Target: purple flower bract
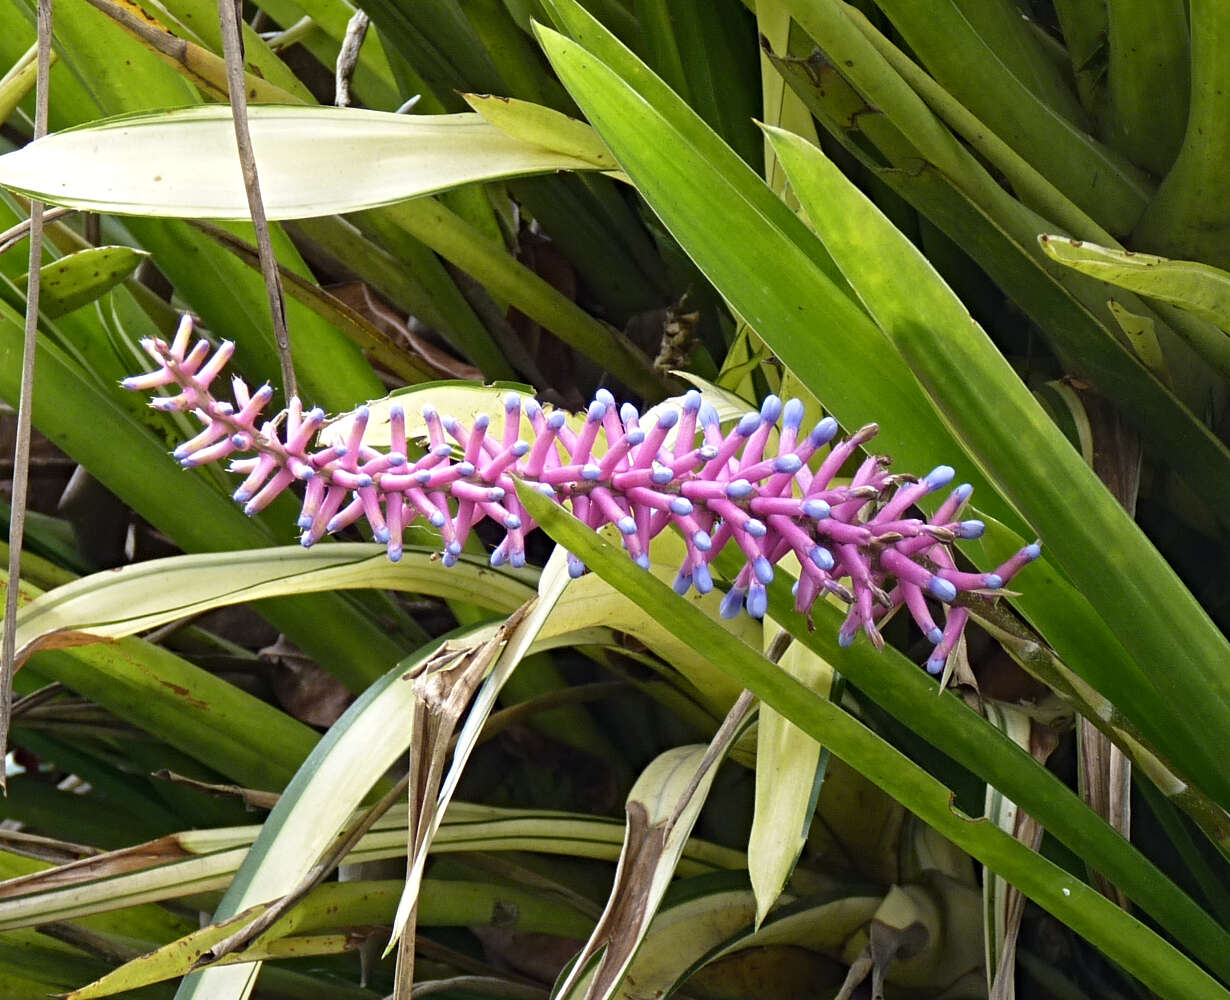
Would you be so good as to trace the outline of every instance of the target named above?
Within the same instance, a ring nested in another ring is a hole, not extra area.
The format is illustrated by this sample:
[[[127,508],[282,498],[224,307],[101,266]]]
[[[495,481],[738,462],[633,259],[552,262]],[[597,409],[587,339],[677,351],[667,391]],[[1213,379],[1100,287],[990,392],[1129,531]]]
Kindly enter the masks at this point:
[[[481,414],[466,426],[426,405],[427,452],[419,459],[408,454],[405,414],[396,404],[390,411],[391,446],[383,452],[363,444],[369,410],[356,410],[345,443],[311,450],[326,417],[320,409],[305,411],[297,397],[272,420],[262,416],[273,392],[233,379],[233,402],[220,401],[210,390],[233,353],[233,344],[192,343],[192,321],[186,316],[171,344],[153,338],[141,342],[159,367],[122,383],[130,390],[177,386],[178,395],[154,397],[155,409],[190,411],[202,422],[203,430],[172,453],[187,468],[231,457],[230,470],[246,476],[233,496],[249,515],[258,512],[294,483],[302,483],[301,540],[305,547],[364,518],[393,561],[401,559],[404,527],[422,517],[442,535],[444,565],[454,565],[476,523],[489,518],[505,531],[490,557],[492,565],[525,565],[525,535],[536,526],[516,499],[517,479],[572,507],[573,514],[593,529],[614,524],[631,559],[647,569],[651,539],[669,527],[682,536],[687,552],[673,586],[678,593],[713,590],[711,560],[732,540],[745,562],[721,604],[721,615],[764,617],[775,564],[794,552],[802,569],[795,591],[795,609],[806,614],[821,595],[835,594],[850,607],[838,639],[848,646],[862,630],[878,648],[884,644],[876,624],[902,604],[935,648],[926,667],[938,675],[960,637],[969,611],[953,604],[962,592],[996,592],[1041,551],[1036,543],[1026,547],[990,574],[959,571],[950,545],[983,534],[982,521],[958,519],[972,488],[959,484],[927,521],[909,514],[921,498],[950,484],[955,472],[943,465],[921,478],[888,473],[889,459],[870,454],[848,484],[835,485],[835,475],[878,430],[874,423],[835,443],[839,425],[830,417],[803,432],[804,404],[771,396],[724,433],[716,411],[693,389],[677,409],[659,408],[651,416],[599,389],[579,430],[569,428],[564,412],[545,413],[535,400],[509,392],[496,422]],[[531,442],[519,438],[523,415],[534,431]],[[944,609],[944,627],[937,625],[928,599]],[[572,555],[568,567],[575,578],[586,568]],[[830,448],[813,472],[811,460],[825,445]],[[766,454],[774,428],[779,430],[774,455]]]

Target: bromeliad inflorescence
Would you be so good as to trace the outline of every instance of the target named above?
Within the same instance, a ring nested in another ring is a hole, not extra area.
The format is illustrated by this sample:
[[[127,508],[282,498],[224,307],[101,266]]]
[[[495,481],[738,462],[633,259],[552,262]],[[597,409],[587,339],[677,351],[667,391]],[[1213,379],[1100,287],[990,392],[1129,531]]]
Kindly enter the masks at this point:
[[[883,644],[876,624],[903,605],[935,647],[927,670],[941,672],[968,619],[966,607],[952,605],[960,592],[995,592],[1040,552],[1037,544],[1027,546],[991,574],[959,571],[949,545],[982,535],[982,521],[957,519],[972,490],[959,485],[926,521],[908,514],[922,497],[949,484],[955,472],[942,465],[921,479],[887,473],[888,458],[869,455],[846,486],[833,484],[839,469],[878,431],[874,423],[833,445],[839,425],[829,417],[803,433],[804,405],[771,396],[724,434],[714,408],[691,390],[678,409],[659,408],[652,418],[600,389],[576,431],[561,410],[546,414],[536,401],[509,393],[498,429],[482,414],[467,426],[424,405],[427,451],[416,460],[409,455],[405,414],[397,405],[390,410],[391,448],[383,452],[364,444],[369,410],[356,410],[345,443],[309,450],[326,417],[321,409],[305,411],[297,397],[272,420],[262,416],[273,394],[267,385],[254,392],[237,376],[232,383],[233,403],[217,399],[209,389],[233,354],[233,344],[191,343],[192,323],[186,316],[171,344],[154,338],[141,342],[160,367],[122,382],[132,391],[177,386],[179,394],[153,398],[153,408],[192,412],[205,426],[172,453],[182,466],[194,467],[233,456],[230,469],[246,476],[233,497],[255,515],[294,483],[302,483],[301,540],[305,547],[364,518],[393,561],[401,558],[404,528],[420,516],[440,531],[444,545],[443,563],[454,565],[475,525],[487,518],[502,527],[505,535],[490,556],[491,565],[524,565],[526,534],[535,527],[515,496],[517,479],[570,507],[591,528],[615,524],[633,561],[648,568],[650,541],[669,526],[680,533],[688,551],[674,583],[677,592],[713,590],[710,562],[732,539],[746,559],[721,605],[722,616],[733,617],[744,607],[756,619],[764,616],[775,565],[788,553],[796,554],[802,571],[794,593],[796,610],[806,613],[823,593],[838,595],[851,608],[838,636],[848,646],[861,628],[878,647]],[[927,597],[943,604],[946,618],[942,629],[932,616]],[[519,438],[523,416],[534,430],[532,442]],[[808,465],[814,454],[832,444],[814,472]],[[568,567],[575,578],[586,568],[572,555]],[[776,454],[765,454],[780,420]]]

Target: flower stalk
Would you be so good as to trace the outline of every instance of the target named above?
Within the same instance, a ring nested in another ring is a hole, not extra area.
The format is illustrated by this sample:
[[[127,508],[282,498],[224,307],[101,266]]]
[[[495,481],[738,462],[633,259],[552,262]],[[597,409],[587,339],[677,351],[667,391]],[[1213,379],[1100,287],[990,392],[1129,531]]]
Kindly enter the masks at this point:
[[[356,410],[345,443],[311,450],[326,415],[319,408],[305,411],[297,396],[273,418],[263,416],[273,394],[267,385],[254,391],[235,376],[229,402],[210,391],[233,353],[233,344],[192,343],[192,319],[185,317],[173,341],[141,341],[158,366],[152,372],[123,380],[128,390],[176,387],[178,394],[153,398],[154,408],[192,412],[202,423],[202,431],[172,453],[186,469],[229,458],[231,471],[245,476],[233,497],[252,516],[293,485],[302,484],[301,541],[306,547],[363,519],[394,561],[401,559],[404,528],[421,517],[442,533],[444,565],[455,564],[473,529],[486,519],[505,531],[489,557],[492,565],[525,565],[525,537],[536,525],[517,501],[515,481],[524,481],[563,504],[592,529],[614,524],[631,559],[648,569],[650,542],[668,527],[680,534],[687,550],[673,587],[679,593],[712,591],[711,560],[732,541],[745,561],[720,606],[724,618],[745,611],[762,619],[775,565],[792,552],[802,568],[794,593],[796,610],[806,614],[818,598],[831,593],[850,606],[838,640],[848,646],[862,630],[878,648],[884,644],[877,625],[903,606],[935,648],[925,666],[938,675],[961,636],[969,612],[955,603],[962,593],[995,594],[1041,552],[1036,542],[988,574],[959,571],[950,548],[956,540],[979,538],[985,525],[959,516],[973,489],[959,484],[928,520],[909,515],[915,503],[952,482],[954,470],[942,465],[923,477],[889,474],[887,457],[868,455],[848,484],[835,484],[836,473],[878,431],[874,423],[833,444],[840,428],[830,416],[803,433],[804,404],[771,397],[724,433],[715,410],[693,389],[676,409],[661,409],[650,418],[599,389],[579,431],[572,431],[563,412],[545,413],[535,400],[508,393],[499,422],[481,414],[467,426],[424,405],[427,452],[413,461],[408,454],[405,411],[391,407],[391,447],[384,452],[363,443],[370,411]],[[819,448],[832,446],[814,474],[807,465]],[[586,572],[582,562],[570,555],[569,572],[575,578]],[[532,442],[519,438],[523,416],[534,430]],[[766,454],[773,429],[779,428],[776,454]],[[944,610],[943,628],[932,617],[933,602]]]

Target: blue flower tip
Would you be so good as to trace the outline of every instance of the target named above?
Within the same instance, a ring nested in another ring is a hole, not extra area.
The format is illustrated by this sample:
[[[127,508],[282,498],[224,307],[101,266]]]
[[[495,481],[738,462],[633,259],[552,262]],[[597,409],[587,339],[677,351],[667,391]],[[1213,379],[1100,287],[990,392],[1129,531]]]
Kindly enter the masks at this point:
[[[797,431],[805,415],[805,406],[803,402],[795,397],[786,402],[783,411],[783,426],[790,427]]]
[[[501,487],[496,486],[494,487],[490,487],[487,491],[487,497],[489,502],[499,502],[503,500],[505,496],[505,490]]]
[[[786,474],[793,474],[801,469],[804,462],[795,454],[782,455],[775,459],[774,464],[774,468],[776,472]]]
[[[686,516],[690,514],[694,511],[694,506],[688,498],[680,496],[672,499],[669,504],[671,512],[680,516]]]
[[[547,426],[553,430],[558,431],[565,425],[567,416],[565,412],[561,411],[556,411],[547,418]]]
[[[832,569],[834,565],[834,559],[829,550],[821,546],[814,546],[808,554],[811,561],[817,568],[823,571],[827,571]]]
[[[831,440],[838,433],[839,425],[833,417],[826,417],[817,423],[809,435],[809,439],[814,446],[819,447]]]
[[[595,400],[589,406],[587,410],[587,421],[594,423],[600,422],[604,417],[608,407],[601,401]]]
[[[966,501],[972,495],[973,487],[970,483],[965,483],[960,485],[954,490],[953,497],[961,502]]]
[[[504,398],[504,406],[506,410],[511,411],[519,409],[521,405],[521,398],[519,394],[515,392],[508,392]]]
[[[571,579],[577,579],[584,575],[586,571],[585,565],[579,561],[570,561],[568,565],[568,574]]]
[[[961,522],[957,530],[958,536],[965,539],[976,539],[981,537],[985,532],[985,524],[980,520],[973,519]]]
[[[549,483],[535,483],[535,489],[543,495],[549,498],[554,499],[557,495],[555,490]]]
[[[645,570],[650,569],[650,558],[646,553],[642,553],[633,558],[634,563],[639,567]]]
[[[488,428],[490,424],[490,416],[486,413],[478,413],[473,420],[473,426],[475,430]]]
[[[532,420],[537,418],[541,413],[541,407],[533,397],[529,397],[524,401],[523,408],[526,415]]]
[[[439,528],[445,524],[447,519],[443,512],[436,510],[431,516],[429,520],[434,527]]]
[[[451,568],[457,564],[458,560],[458,556],[449,552],[445,552],[441,559],[442,565],[446,568]]]
[[[703,428],[718,427],[720,423],[719,417],[717,412],[713,405],[707,402],[702,402],[699,408],[698,415],[698,419]]]
[[[310,527],[314,519],[313,517],[305,514],[300,516],[296,522],[297,527],[306,530]]]
[[[749,590],[747,601],[747,612],[753,619],[762,619],[767,611],[767,593],[762,586],[753,585]]]
[[[590,481],[597,481],[601,476],[601,471],[597,465],[590,463],[583,467],[581,474],[583,479]]]
[[[943,602],[948,603],[954,600],[957,594],[957,588],[949,581],[937,576],[932,576],[927,585],[928,591],[935,597]]]
[[[929,674],[933,676],[940,676],[943,672],[946,658],[931,658],[926,663],[926,668]]]
[[[438,412],[435,406],[430,403],[425,403],[420,410],[421,415],[424,419],[429,421],[434,419],[438,416]]]
[[[857,633],[852,631],[850,632],[843,630],[838,633],[839,646],[843,648],[849,648],[854,643]]]
[[[315,544],[315,540],[310,533],[305,531],[300,537],[300,545],[305,548],[310,548]]]
[[[530,451],[530,444],[523,440],[519,440],[512,446],[511,453],[518,458],[522,457]]]
[[[619,409],[619,416],[622,422],[626,425],[639,421],[640,414],[635,405],[629,402],[625,402]]]
[[[749,412],[742,417],[736,428],[736,433],[741,436],[745,437],[749,436],[760,426],[761,418],[759,412]]]
[[[727,497],[734,500],[744,499],[751,495],[754,489],[751,483],[745,479],[738,479],[731,482],[726,486],[724,491]]]
[[[472,476],[476,473],[476,468],[474,464],[468,461],[463,461],[456,466],[460,474],[464,477]]]
[[[707,551],[711,548],[712,542],[711,536],[705,530],[697,530],[692,537],[693,542],[697,549],[703,551]]]
[[[1040,543],[1036,542],[1025,547],[1022,553],[1030,562],[1040,557],[1041,551],[1041,547]]]
[[[927,634],[927,638],[933,645],[937,645],[941,642],[943,634],[941,629],[938,627],[933,627]]]
[[[505,527],[509,530],[516,530],[522,528],[522,522],[519,516],[515,514],[508,514],[505,520]]]
[[[732,588],[725,596],[721,603],[719,611],[721,617],[725,619],[732,619],[738,615],[743,606],[744,598],[744,592],[736,588]]]
[[[767,585],[772,582],[774,575],[773,565],[763,556],[756,559],[753,564],[753,571],[758,581],[763,585]]]
[[[703,400],[700,392],[695,389],[691,389],[684,395],[683,402],[684,411],[695,412],[699,410]]]
[[[680,415],[678,410],[673,409],[667,409],[660,411],[657,415],[657,422],[658,426],[668,429],[672,428],[678,423]]]
[[[625,437],[630,446],[635,446],[641,444],[645,438],[645,434],[643,430],[637,428],[627,431]]]
[[[928,489],[932,491],[947,485],[955,476],[955,470],[949,466],[939,466],[934,469],[925,477],[924,482]]]
[[[462,550],[462,546],[458,541],[454,540],[447,545],[445,549],[446,553],[456,556],[460,554]]]
[[[691,574],[680,571],[673,582],[672,589],[681,596],[685,595],[691,587],[692,582],[692,578]]]
[[[762,401],[761,412],[760,410],[762,422],[771,424],[776,423],[783,411],[783,401],[776,394],[770,394]]]
[[[619,519],[617,526],[620,532],[626,535],[630,535],[636,532],[637,528],[636,523],[634,518],[630,516],[624,516]]]
[[[393,404],[390,408],[389,413],[390,419],[404,419],[404,408],[399,404]]]
[[[601,404],[606,408],[616,405],[613,395],[605,388],[599,388],[595,394],[595,401]]]
[[[251,492],[242,488],[235,491],[232,496],[233,500],[238,503],[245,503],[252,498]]]
[[[524,551],[514,551],[509,558],[509,564],[515,568],[523,568],[526,563],[526,557]]]
[[[387,551],[387,556],[390,561],[394,563],[400,562],[404,553],[400,546],[390,546]]]
[[[983,578],[984,586],[989,589],[1000,589],[1003,585],[1003,580],[998,574],[992,573],[987,573]]]
[[[666,485],[675,477],[670,469],[663,466],[658,466],[651,472],[651,481],[656,485]]]
[[[387,527],[373,528],[373,536],[376,542],[387,544],[390,540],[391,534]]]
[[[814,520],[822,520],[829,517],[831,512],[831,506],[826,502],[819,499],[809,499],[803,503],[802,510],[805,516]]]
[[[490,555],[489,559],[489,563],[492,568],[498,568],[504,565],[507,560],[507,556],[502,546],[493,551]]]
[[[767,533],[767,528],[762,522],[755,518],[749,518],[743,526],[746,533],[750,536],[757,539],[765,537]]]
[[[711,574],[707,564],[702,563],[695,568],[692,575],[693,583],[700,594],[707,594],[713,590],[713,583]]]

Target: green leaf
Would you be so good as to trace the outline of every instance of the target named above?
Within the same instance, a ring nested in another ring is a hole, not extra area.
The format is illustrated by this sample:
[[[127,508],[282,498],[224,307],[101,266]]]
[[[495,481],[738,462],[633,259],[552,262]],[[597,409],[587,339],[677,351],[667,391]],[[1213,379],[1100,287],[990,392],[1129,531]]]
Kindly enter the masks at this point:
[[[464,94],[465,102],[487,122],[513,139],[539,146],[591,163],[595,167],[608,171],[617,170],[617,164],[605,145],[590,126],[550,108],[512,98],[478,94]]]
[[[1039,235],[1039,242],[1044,252],[1052,259],[1074,270],[1192,313],[1221,327],[1223,331],[1230,330],[1230,272],[1195,261],[1178,261],[1155,255],[1122,250],[1055,235]],[[1224,375],[1230,378],[1230,332],[1207,344],[1192,344]]]
[[[816,239],[764,183],[685,106],[614,40],[600,33],[580,8],[550,0],[550,5],[587,44],[600,44],[603,56],[617,58],[620,77],[607,64],[564,37],[540,28],[540,38],[558,72],[643,196],[717,288],[784,362],[849,429],[877,421],[883,429],[879,443],[904,465],[928,468],[958,447],[907,368],[874,323],[828,276],[816,261],[831,262]],[[987,503],[1004,519],[1017,524],[1017,516],[993,497]],[[866,378],[868,359],[874,358],[876,379]],[[987,482],[975,473],[970,479],[979,487]]]
[[[748,845],[748,867],[756,900],[755,923],[759,927],[780,896],[802,852],[812,823],[828,760],[820,744],[781,715],[777,710],[767,705],[760,708],[757,731],[755,805]],[[794,642],[778,660],[779,667],[818,694],[831,697],[835,678],[834,670],[821,656]],[[765,628],[766,646],[772,630]]]
[[[128,246],[107,246],[87,249],[72,253],[41,267],[39,309],[48,317],[55,318],[79,308],[99,298],[116,285],[128,278],[148,254]]]
[[[1230,684],[1217,666],[1230,654],[1225,638],[1119,504],[1059,432],[1012,369],[927,261],[817,148],[789,133],[770,129],[773,146],[813,224],[882,328],[897,346],[994,483],[1042,534],[1049,553],[1084,593],[1141,666],[1101,687],[1159,746],[1171,751],[1195,777],[1230,801],[1230,787],[1200,733],[1230,726]],[[1183,701],[1164,700],[1150,666],[1175,655],[1176,642],[1184,651],[1165,679],[1168,689],[1185,691]],[[1088,675],[1084,661],[1061,650],[1073,669]],[[1194,728],[1183,724],[1181,715],[1197,712],[1204,723]],[[1106,580],[1135,581],[1133,586],[1106,587]],[[1048,621],[1035,622],[1046,635]]]
[[[255,105],[249,109],[249,120],[267,217],[274,221],[350,212],[388,204],[481,181],[567,170],[599,169],[594,163],[513,138],[473,114],[419,116],[327,107]],[[247,199],[235,150],[231,112],[226,105],[209,105],[159,112],[124,115],[62,131],[0,158],[0,185],[47,202],[92,211],[165,217],[240,220],[248,219]]]
[[[1158,992],[1176,999],[1202,994],[1224,997],[1228,994],[1184,956],[1107,899],[987,823],[973,821],[952,805],[952,792],[835,705],[802,685],[633,562],[550,500],[526,487],[517,492],[530,515],[556,540],[680,638],[705,651],[714,664],[898,800],[938,832],[988,866]],[[1055,778],[949,694],[936,698],[934,682],[889,649],[880,655],[864,644],[843,651],[835,640],[841,612],[820,601],[813,609],[819,632],[798,615],[784,611],[790,600],[780,573],[770,589],[770,607],[796,638],[815,650],[869,695],[959,762],[984,776],[1121,886],[1210,965],[1230,972],[1229,935]]]
[[[55,647],[131,635],[211,608],[277,596],[352,588],[381,588],[420,592],[475,601],[494,610],[508,611],[532,594],[528,572],[491,570],[481,556],[462,555],[454,573],[440,572],[434,547],[408,545],[401,563],[390,562],[382,546],[364,543],[333,543],[309,550],[289,547],[171,557],[143,562],[86,577],[48,593],[20,609],[17,622],[17,644],[24,657],[41,647]]]

